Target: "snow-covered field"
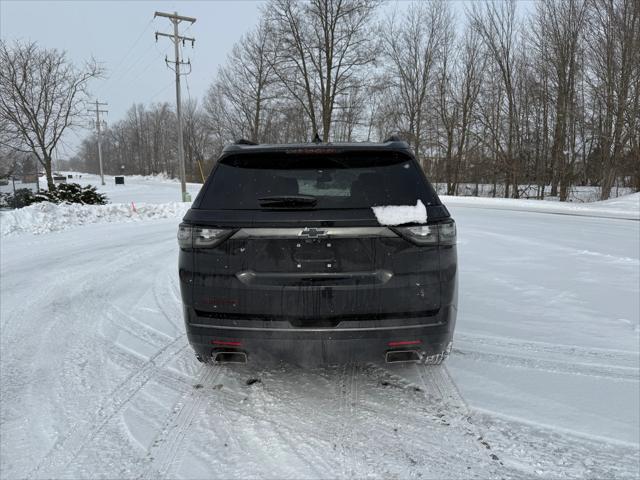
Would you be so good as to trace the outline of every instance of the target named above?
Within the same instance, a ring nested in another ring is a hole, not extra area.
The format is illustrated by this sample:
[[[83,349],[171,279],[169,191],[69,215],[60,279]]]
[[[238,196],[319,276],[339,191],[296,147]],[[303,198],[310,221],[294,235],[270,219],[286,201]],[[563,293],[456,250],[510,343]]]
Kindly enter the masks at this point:
[[[457,196],[499,197],[498,198],[504,197],[504,185],[500,184],[496,185],[495,194],[493,184],[485,184],[463,183],[458,185]],[[568,196],[567,201],[574,203],[596,202],[600,199],[601,189],[595,186],[571,186],[568,191]],[[538,185],[523,184],[518,187],[520,198],[525,199],[527,198],[536,199],[538,195]],[[610,192],[610,197],[626,196],[634,191],[632,188],[614,186]],[[551,196],[551,185],[547,185],[544,190],[544,200],[559,202],[559,196]],[[439,195],[447,194],[447,183],[433,183]]]
[[[65,177],[68,173],[75,175],[71,182],[100,187],[100,192],[105,193],[109,202],[107,206],[83,205],[58,205],[46,202],[36,204],[17,210],[8,210],[0,212],[0,237],[28,233],[39,234],[62,230],[92,223],[133,222],[162,218],[181,218],[188,209],[190,205],[179,201],[180,195],[180,186],[179,181],[157,177],[127,176],[125,185],[116,185],[112,176],[105,176],[105,186],[100,186],[100,179],[98,175],[85,174],[81,175],[74,172],[64,172]],[[188,183],[187,189],[194,199],[202,184]],[[41,187],[46,189],[46,181],[41,177]]]
[[[202,366],[194,360],[184,335],[176,272],[177,250],[175,234],[179,216],[131,221],[126,213],[101,216],[97,222],[77,221],[71,212],[61,229],[28,227],[44,220],[22,219],[23,230],[14,230],[0,239],[0,448],[0,478],[409,478],[637,478],[640,474],[640,204],[639,194],[581,208],[535,207],[524,201],[444,198],[459,225],[460,311],[453,353],[445,368],[352,364],[305,370],[288,365]],[[172,202],[179,196],[179,183],[140,178],[123,187],[107,186],[110,200],[124,205]]]

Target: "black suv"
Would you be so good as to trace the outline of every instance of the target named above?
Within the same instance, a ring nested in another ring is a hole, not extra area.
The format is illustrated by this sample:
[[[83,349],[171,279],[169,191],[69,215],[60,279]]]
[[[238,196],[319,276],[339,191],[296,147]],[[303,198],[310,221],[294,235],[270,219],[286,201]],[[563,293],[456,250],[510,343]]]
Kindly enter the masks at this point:
[[[440,364],[450,352],[457,311],[457,264],[455,223],[423,173],[406,142],[394,140],[382,143],[267,145],[234,144],[225,148],[215,167],[179,227],[179,274],[187,336],[200,361],[243,362],[256,357],[312,359],[328,363],[356,360],[415,361]],[[383,206],[403,206],[378,209]]]

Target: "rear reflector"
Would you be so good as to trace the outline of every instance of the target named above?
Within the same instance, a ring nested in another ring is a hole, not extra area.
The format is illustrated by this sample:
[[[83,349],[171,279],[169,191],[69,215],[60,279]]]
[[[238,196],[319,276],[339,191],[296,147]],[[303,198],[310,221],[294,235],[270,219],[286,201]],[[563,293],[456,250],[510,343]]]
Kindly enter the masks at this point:
[[[211,343],[215,345],[227,346],[232,347],[238,347],[242,345],[242,342],[236,341],[224,341],[212,340]]]
[[[410,341],[398,341],[390,342],[389,341],[388,346],[393,347],[410,345],[414,345],[421,344],[421,340],[412,340]]]

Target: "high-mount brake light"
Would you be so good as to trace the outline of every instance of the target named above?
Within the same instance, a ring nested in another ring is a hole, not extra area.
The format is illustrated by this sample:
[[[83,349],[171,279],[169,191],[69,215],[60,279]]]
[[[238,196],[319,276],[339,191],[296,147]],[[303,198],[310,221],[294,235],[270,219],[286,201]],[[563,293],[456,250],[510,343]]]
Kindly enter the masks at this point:
[[[291,149],[284,152],[288,155],[326,155],[340,153],[340,149],[326,148],[307,148]]]
[[[190,249],[191,248],[211,248],[217,245],[228,236],[231,230],[213,228],[201,226],[194,226],[182,223],[179,227],[177,237],[180,248]]]
[[[440,245],[456,245],[456,226],[454,221],[451,219],[445,222],[436,224],[407,227],[400,227],[395,229],[402,237],[418,245],[425,246],[431,245],[435,246]]]

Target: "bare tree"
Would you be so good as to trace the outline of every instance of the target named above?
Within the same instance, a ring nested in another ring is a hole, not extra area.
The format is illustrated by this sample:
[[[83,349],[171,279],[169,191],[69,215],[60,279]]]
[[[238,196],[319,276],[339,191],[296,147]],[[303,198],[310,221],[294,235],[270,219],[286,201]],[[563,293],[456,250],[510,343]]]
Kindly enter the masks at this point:
[[[503,2],[493,2],[485,3],[483,8],[473,8],[469,13],[471,23],[478,32],[486,46],[500,74],[507,103],[507,130],[506,149],[504,149],[504,163],[508,170],[505,185],[504,197],[508,197],[511,183],[514,187],[514,197],[518,196],[519,165],[518,156],[514,150],[518,133],[516,94],[515,89],[516,47],[518,24],[516,17],[516,5],[514,0]]]
[[[14,152],[10,149],[0,144],[0,179],[8,178],[12,175],[16,168],[16,164],[17,162],[13,154]],[[0,128],[2,128],[1,124]]]
[[[276,55],[273,67],[280,84],[292,98],[299,102],[310,120],[313,132],[322,132],[322,139],[326,142],[330,137],[335,106],[339,97],[361,84],[361,69],[375,60],[376,54],[369,27],[373,18],[372,14],[378,2],[374,0],[312,0],[306,4],[293,0],[272,0],[267,10],[267,16],[274,27],[276,42],[272,48]]]
[[[234,46],[225,66],[221,69],[218,78],[219,88],[210,93],[223,95],[224,100],[229,103],[229,108],[233,111],[236,135],[247,138],[254,142],[261,142],[261,134],[264,130],[265,112],[268,107],[268,103],[273,99],[274,93],[271,87],[275,79],[273,71],[274,53],[268,48],[271,41],[272,30],[264,18],[257,28],[245,36]]]
[[[540,60],[549,64],[549,70],[552,74],[552,96],[554,100],[555,110],[551,151],[551,160],[556,176],[552,185],[552,195],[556,195],[555,188],[559,183],[561,201],[566,201],[572,176],[569,166],[569,158],[574,150],[567,140],[573,125],[569,124],[570,120],[575,120],[576,94],[576,82],[581,64],[578,58],[581,48],[587,9],[585,0],[559,0],[551,2],[541,2],[537,4],[537,19],[538,27],[536,31],[535,42]]]
[[[440,96],[438,109],[445,131],[446,144],[445,151],[447,190],[447,194],[456,195],[460,175],[464,158],[471,134],[470,130],[474,119],[474,112],[483,79],[484,61],[476,29],[467,28],[462,39],[456,44],[450,43],[450,48],[455,47],[458,53],[446,52],[441,65],[439,85]]]
[[[206,126],[205,114],[199,106],[196,100],[188,102],[185,106],[185,110],[183,119],[184,125],[184,132],[185,154],[187,169],[187,175],[190,180],[200,180],[204,181],[204,166],[207,160],[213,153],[210,133]]]
[[[390,76],[393,87],[393,101],[397,106],[399,120],[403,123],[396,129],[406,134],[416,153],[420,157],[424,133],[426,108],[435,74],[435,67],[446,39],[450,20],[450,13],[446,2],[438,0],[411,4],[405,16],[399,20],[394,13],[382,26],[383,49],[386,57],[392,66]]]
[[[590,79],[597,116],[595,131],[601,170],[601,199],[608,199],[626,148],[633,134],[627,121],[633,108],[637,108],[637,103],[631,98],[634,82],[640,74],[640,4],[635,0],[591,0],[590,33],[589,39]]]
[[[535,14],[516,15],[515,1],[487,1],[473,6],[465,33],[458,36],[448,3],[443,0],[423,0],[398,10],[372,30],[377,0],[269,0],[257,28],[237,43],[204,98],[202,111],[194,102],[186,108],[185,147],[195,179],[199,161],[206,173],[225,144],[242,137],[259,142],[284,143],[307,141],[315,131],[326,141],[381,140],[397,132],[410,143],[437,188],[448,193],[543,198],[549,188],[563,200],[571,200],[576,184],[601,186],[604,199],[615,185],[640,188],[640,3],[633,0],[557,0],[538,4]],[[137,105],[104,133],[103,150],[107,172],[125,163],[128,172],[147,174],[176,172],[172,138],[176,132],[175,112],[167,105]],[[75,164],[84,156],[91,169],[98,168],[94,147],[86,142]]]
[[[84,108],[83,102],[87,96],[87,87],[90,80],[101,76],[102,70],[92,61],[79,70],[68,61],[64,52],[40,48],[36,43],[25,43],[17,42],[11,45],[2,40],[0,47],[0,116],[3,126],[0,136],[0,142],[18,151],[33,153],[44,168],[49,188],[54,189],[52,173],[52,154],[66,130],[80,125]]]

